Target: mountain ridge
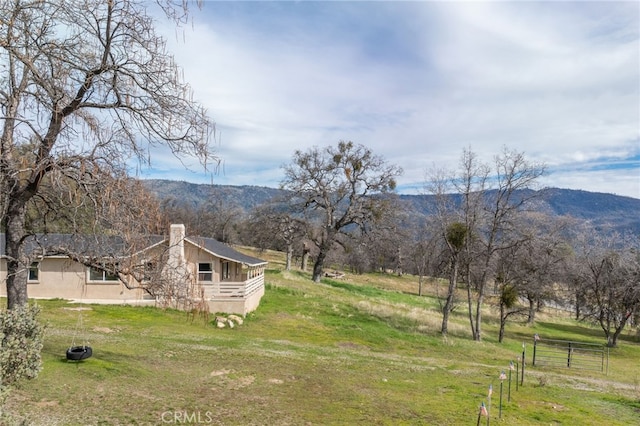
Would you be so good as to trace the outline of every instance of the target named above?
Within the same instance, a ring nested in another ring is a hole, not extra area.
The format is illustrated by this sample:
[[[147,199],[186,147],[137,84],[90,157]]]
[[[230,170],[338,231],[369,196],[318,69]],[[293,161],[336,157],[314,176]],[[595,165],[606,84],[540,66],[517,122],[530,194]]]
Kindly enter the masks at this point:
[[[534,210],[557,216],[570,216],[577,219],[591,222],[598,229],[610,229],[622,232],[629,231],[640,235],[640,199],[607,193],[549,187],[538,190],[519,190],[524,196],[524,191],[540,192]],[[199,184],[180,181],[157,179],[143,180],[148,190],[162,202],[175,202],[188,207],[197,208],[213,200],[219,200],[223,197],[236,207],[240,207],[246,213],[254,208],[288,192],[280,189],[254,185],[235,186],[231,185]],[[407,201],[421,214],[430,214],[429,206],[433,204],[433,195],[419,195],[399,194],[400,199]]]

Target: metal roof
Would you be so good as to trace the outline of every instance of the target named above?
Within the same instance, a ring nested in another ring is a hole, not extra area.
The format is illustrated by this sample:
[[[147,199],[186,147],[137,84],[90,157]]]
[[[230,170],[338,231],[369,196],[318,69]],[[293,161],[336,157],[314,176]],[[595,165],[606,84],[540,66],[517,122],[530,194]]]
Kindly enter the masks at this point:
[[[62,234],[38,234],[27,237],[25,250],[29,254],[39,253],[48,256],[65,256],[71,253],[81,254],[84,256],[102,258],[106,257],[119,258],[131,255],[129,248],[124,239],[118,236]],[[266,265],[266,261],[241,253],[226,244],[211,238],[193,237],[186,237],[186,241],[203,249],[218,257],[251,266]],[[144,238],[142,251],[156,245],[169,242],[167,237],[152,235]],[[6,245],[5,234],[0,233],[0,257],[6,256]]]
[[[47,256],[65,255],[71,252],[76,253],[81,253],[86,256],[97,257],[121,257],[126,255],[124,239],[116,236],[96,235],[54,234],[37,234],[26,237],[25,246],[26,254],[39,254]],[[5,234],[0,234],[0,256],[6,255],[6,238]]]
[[[184,240],[199,247],[203,248],[215,256],[229,260],[235,261],[250,266],[258,266],[267,264],[266,261],[241,253],[234,249],[230,246],[212,238],[194,237],[186,237]]]

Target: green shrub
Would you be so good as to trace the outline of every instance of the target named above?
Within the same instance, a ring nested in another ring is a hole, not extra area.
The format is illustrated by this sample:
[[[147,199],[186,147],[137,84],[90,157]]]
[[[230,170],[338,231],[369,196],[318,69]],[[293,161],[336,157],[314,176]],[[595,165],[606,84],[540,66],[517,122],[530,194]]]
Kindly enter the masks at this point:
[[[28,306],[5,311],[0,314],[0,336],[1,340],[0,353],[0,371],[2,375],[0,379],[0,385],[4,391],[5,387],[13,384],[22,379],[33,379],[37,376],[42,367],[41,352],[43,344],[44,327],[36,320],[40,311],[38,305]]]

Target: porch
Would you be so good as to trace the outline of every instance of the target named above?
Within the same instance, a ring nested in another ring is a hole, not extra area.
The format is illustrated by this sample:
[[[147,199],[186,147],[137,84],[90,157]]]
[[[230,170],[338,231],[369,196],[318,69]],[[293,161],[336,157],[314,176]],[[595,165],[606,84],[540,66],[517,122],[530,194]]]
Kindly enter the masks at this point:
[[[209,311],[212,313],[220,312],[238,314],[243,316],[257,308],[260,300],[263,295],[265,290],[264,281],[264,274],[261,274],[245,281],[224,281],[211,283],[201,284],[204,291],[204,297],[209,306]]]

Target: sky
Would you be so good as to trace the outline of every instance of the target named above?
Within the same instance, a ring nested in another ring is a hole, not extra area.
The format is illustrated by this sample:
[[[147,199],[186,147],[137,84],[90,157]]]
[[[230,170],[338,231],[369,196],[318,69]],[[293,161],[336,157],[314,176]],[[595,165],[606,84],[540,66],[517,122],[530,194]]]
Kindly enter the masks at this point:
[[[253,185],[277,187],[284,176],[282,166],[292,162],[294,151],[335,145],[342,140],[361,144],[405,171],[398,181],[398,193],[422,193],[431,169],[457,170],[463,149],[469,149],[487,164],[505,148],[523,153],[529,161],[545,163],[547,171],[537,185],[609,193],[640,198],[640,2],[549,1],[529,2],[379,1],[260,1],[204,1],[202,8],[194,12],[191,23],[180,30],[160,19],[157,24],[193,92],[193,98],[207,108],[217,128],[213,147],[221,162],[214,174],[186,161],[187,167],[160,150],[152,154],[152,168],[140,171],[140,177],[226,185]]]

